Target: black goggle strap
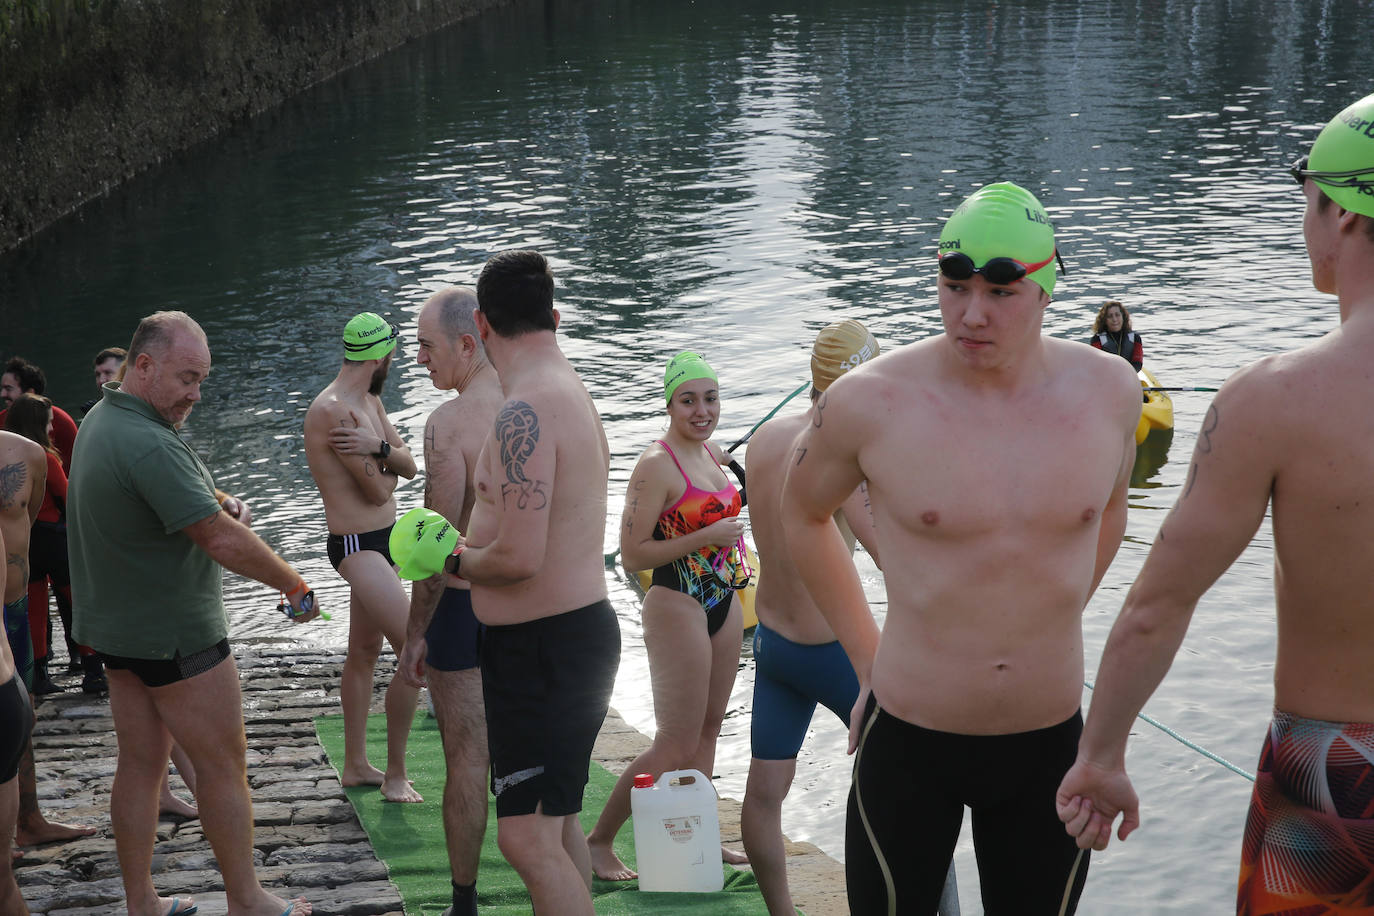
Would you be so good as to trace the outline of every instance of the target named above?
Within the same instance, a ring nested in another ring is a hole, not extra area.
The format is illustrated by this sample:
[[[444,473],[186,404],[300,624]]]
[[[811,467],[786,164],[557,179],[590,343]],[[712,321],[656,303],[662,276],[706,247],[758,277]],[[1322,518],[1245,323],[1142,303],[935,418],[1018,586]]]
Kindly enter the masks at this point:
[[[1374,166],[1338,171],[1311,170],[1307,168],[1310,160],[1308,156],[1304,156],[1289,166],[1289,172],[1300,185],[1306,179],[1334,187],[1362,187],[1374,185]]]

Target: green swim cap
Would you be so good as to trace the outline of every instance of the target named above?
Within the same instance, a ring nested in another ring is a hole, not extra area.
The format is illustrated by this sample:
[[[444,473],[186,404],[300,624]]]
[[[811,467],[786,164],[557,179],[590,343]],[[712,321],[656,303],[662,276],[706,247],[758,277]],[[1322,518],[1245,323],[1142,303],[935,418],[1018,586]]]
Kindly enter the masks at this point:
[[[1317,183],[1322,192],[1343,209],[1374,218],[1374,93],[1349,106],[1330,121],[1317,137],[1311,148],[1308,165],[1309,172],[1328,173],[1344,173],[1325,176],[1308,174],[1308,178]]]
[[[1032,193],[1012,183],[1002,182],[983,186],[960,204],[947,220],[939,240],[939,253],[961,252],[971,258],[975,266],[982,266],[992,258],[1007,257],[1029,265],[1050,259],[1049,263],[1027,276],[1052,296],[1056,281],[1054,260],[1055,244],[1053,227],[1043,207]]]
[[[352,361],[363,361],[383,358],[394,350],[398,333],[397,329],[376,314],[369,311],[354,316],[346,325],[343,334],[345,359]]]
[[[399,566],[398,577],[409,580],[426,579],[441,572],[448,557],[452,554],[460,534],[439,512],[423,507],[417,507],[410,510],[397,520],[389,537],[389,548],[393,561]]]
[[[671,402],[674,393],[680,385],[686,382],[701,379],[718,380],[715,372],[698,353],[690,351],[683,351],[670,360],[665,370],[664,383],[666,401]]]

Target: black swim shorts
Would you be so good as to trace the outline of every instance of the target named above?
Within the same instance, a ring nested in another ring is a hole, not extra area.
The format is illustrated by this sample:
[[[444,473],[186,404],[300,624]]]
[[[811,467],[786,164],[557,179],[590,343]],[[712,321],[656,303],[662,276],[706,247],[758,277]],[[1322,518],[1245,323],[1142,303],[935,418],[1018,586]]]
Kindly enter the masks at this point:
[[[453,672],[477,668],[480,663],[480,647],[484,626],[475,618],[471,603],[471,594],[468,589],[446,588],[435,611],[426,634],[427,652],[426,663],[438,671]]]
[[[17,673],[0,686],[0,784],[6,783],[15,778],[23,752],[29,740],[34,723],[34,716],[29,695]]]
[[[481,667],[491,765],[491,790],[496,799],[497,818],[535,813],[537,809],[550,816],[563,816],[580,812],[594,742],[606,716],[620,656],[620,627],[610,603],[604,599],[584,608],[519,624],[486,627],[481,649]]]
[[[211,670],[231,654],[228,640],[224,639],[209,648],[186,655],[177,652],[171,660],[154,660],[116,656],[100,653],[105,665],[108,669],[130,671],[148,687],[160,687],[188,679]]]
[[[336,571],[347,556],[362,550],[373,550],[385,557],[388,563],[394,565],[389,549],[389,540],[393,525],[386,528],[359,534],[329,534],[326,543],[327,555]]]

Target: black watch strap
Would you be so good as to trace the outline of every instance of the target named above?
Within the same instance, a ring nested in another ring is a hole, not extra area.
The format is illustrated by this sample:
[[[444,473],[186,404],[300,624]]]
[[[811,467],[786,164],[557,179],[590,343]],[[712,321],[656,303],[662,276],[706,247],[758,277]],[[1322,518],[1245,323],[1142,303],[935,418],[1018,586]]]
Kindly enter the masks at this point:
[[[383,438],[380,443],[378,451],[374,453],[377,458],[381,460],[385,460],[389,457],[391,450],[390,443]]]

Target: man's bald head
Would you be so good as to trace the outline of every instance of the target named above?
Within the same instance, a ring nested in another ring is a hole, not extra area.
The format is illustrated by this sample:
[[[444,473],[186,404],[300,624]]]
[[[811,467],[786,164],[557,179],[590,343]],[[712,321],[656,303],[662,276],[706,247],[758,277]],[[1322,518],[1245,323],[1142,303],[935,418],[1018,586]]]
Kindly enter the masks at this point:
[[[479,349],[481,349],[480,336],[472,314],[478,307],[478,301],[474,290],[466,287],[456,286],[439,291],[426,300],[421,312],[432,312],[435,319],[435,328],[451,343],[456,342],[462,335],[470,335],[477,340]]]
[[[126,362],[131,365],[136,363],[138,356],[145,353],[156,360],[163,359],[179,332],[193,335],[208,347],[208,339],[199,324],[183,311],[158,311],[141,320],[129,345]]]

